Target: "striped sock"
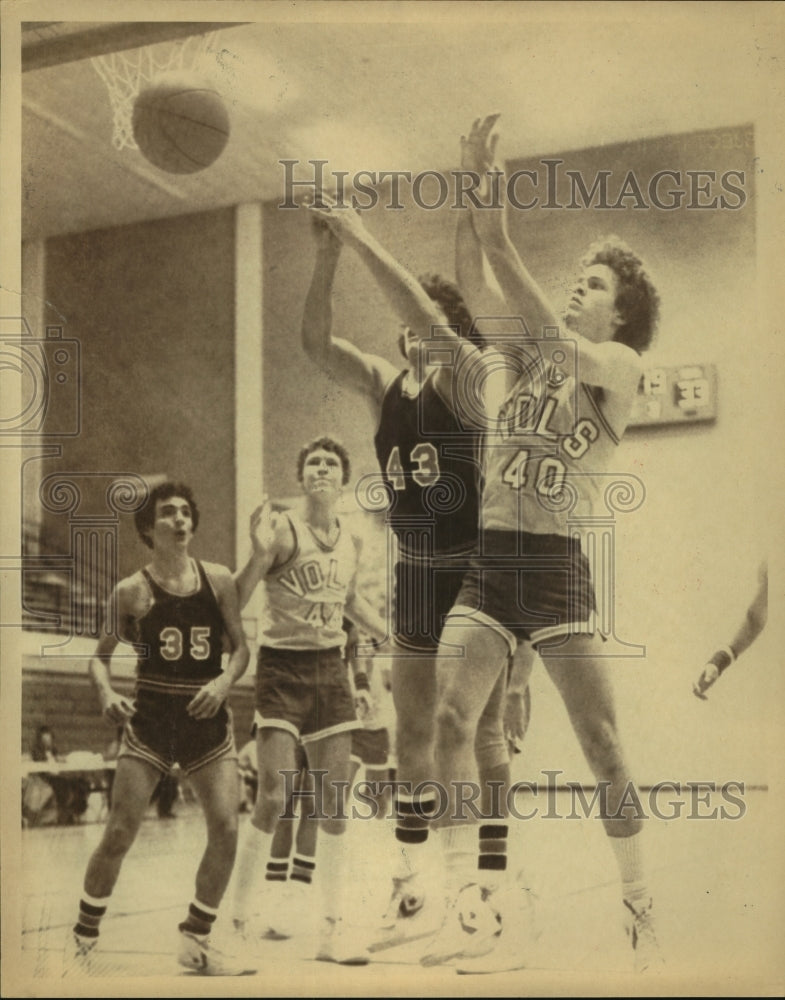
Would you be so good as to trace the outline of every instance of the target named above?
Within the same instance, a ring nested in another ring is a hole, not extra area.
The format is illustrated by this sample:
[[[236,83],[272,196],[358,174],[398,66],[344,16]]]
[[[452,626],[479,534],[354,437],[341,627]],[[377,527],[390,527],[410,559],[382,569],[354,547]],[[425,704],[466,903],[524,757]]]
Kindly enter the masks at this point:
[[[96,898],[84,893],[80,900],[79,907],[78,920],[73,929],[75,933],[82,937],[94,939],[99,936],[101,920],[106,912],[108,901],[110,897]]]
[[[179,931],[184,931],[201,936],[207,936],[210,932],[217,915],[217,909],[205,905],[196,900],[189,904],[188,913],[185,921],[178,925]]]
[[[478,869],[484,872],[492,871],[497,872],[505,871],[507,866],[507,852],[508,830],[507,824],[495,823],[479,825],[479,846]]]
[[[423,844],[427,840],[429,829],[428,825],[430,816],[436,811],[436,800],[435,793],[422,793],[414,794],[397,791],[395,802],[396,821],[395,832],[396,839],[402,844]]]
[[[290,880],[310,885],[313,878],[316,866],[314,858],[308,858],[295,855],[290,876]]]
[[[282,883],[286,881],[288,876],[289,861],[288,857],[285,859],[270,858],[267,863],[265,875],[265,881],[269,882]]]

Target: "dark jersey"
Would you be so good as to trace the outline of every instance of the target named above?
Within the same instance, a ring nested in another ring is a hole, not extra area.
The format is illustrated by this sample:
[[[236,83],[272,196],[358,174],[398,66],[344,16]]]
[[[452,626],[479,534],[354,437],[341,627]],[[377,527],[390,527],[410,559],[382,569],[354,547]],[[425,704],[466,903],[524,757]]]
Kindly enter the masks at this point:
[[[140,655],[137,666],[137,686],[139,690],[174,695],[191,695],[206,682],[220,675],[222,670],[222,641],[224,629],[223,616],[202,564],[196,560],[199,579],[199,588],[190,595],[174,594],[163,589],[152,577],[146,569],[142,570],[153,597],[152,607],[136,624],[138,641],[146,647],[147,655]]]
[[[457,421],[450,408],[436,392],[432,375],[427,379],[416,396],[410,396],[404,389],[405,370],[388,387],[383,398],[379,425],[374,439],[377,457],[385,481],[390,489],[392,500],[388,514],[388,522],[397,535],[402,553],[415,557],[456,554],[471,550],[476,544],[478,528],[479,494],[479,472],[477,462],[477,438]]]

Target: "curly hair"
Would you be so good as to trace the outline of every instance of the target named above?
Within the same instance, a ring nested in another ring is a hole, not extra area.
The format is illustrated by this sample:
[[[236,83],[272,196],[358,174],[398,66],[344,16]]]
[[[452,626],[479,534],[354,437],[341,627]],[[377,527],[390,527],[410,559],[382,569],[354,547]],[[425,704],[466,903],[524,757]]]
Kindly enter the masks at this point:
[[[622,240],[615,236],[610,236],[591,244],[581,262],[584,267],[599,263],[612,269],[617,276],[618,292],[615,305],[624,318],[624,322],[616,330],[613,339],[627,345],[640,354],[649,348],[655,333],[659,317],[660,298],[642,261]]]
[[[473,318],[457,286],[440,275],[436,274],[423,274],[417,279],[428,296],[439,306],[446,316],[447,324],[452,327],[457,327],[459,336],[466,338],[477,348],[482,349],[485,345],[485,341],[476,326]]]
[[[317,450],[323,450],[334,453],[339,457],[342,467],[342,485],[346,485],[349,481],[351,469],[349,455],[345,448],[337,440],[324,436],[313,441],[303,447],[298,455],[297,464],[297,473],[298,481],[302,482],[304,466],[308,455]]]
[[[155,523],[156,505],[159,500],[166,500],[176,496],[186,500],[190,507],[193,529],[195,533],[199,523],[199,510],[190,487],[184,484],[173,481],[166,481],[157,485],[149,494],[147,500],[143,506],[135,512],[134,521],[138,534],[146,546],[153,549],[153,543],[145,532],[151,531]]]

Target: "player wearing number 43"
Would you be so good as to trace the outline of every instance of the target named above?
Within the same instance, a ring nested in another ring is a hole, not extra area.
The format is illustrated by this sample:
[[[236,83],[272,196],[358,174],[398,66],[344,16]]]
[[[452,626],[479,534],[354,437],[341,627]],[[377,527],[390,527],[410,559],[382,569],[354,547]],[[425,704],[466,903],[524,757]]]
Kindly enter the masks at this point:
[[[311,772],[321,772],[316,793],[321,806],[317,859],[324,907],[316,959],[361,964],[368,958],[345,931],[343,897],[345,876],[345,794],[350,783],[352,730],[360,728],[343,652],[348,637],[343,628],[344,614],[361,630],[379,642],[386,637],[386,624],[355,586],[362,542],[337,515],[337,504],[350,475],[349,457],[341,444],[325,436],[303,447],[296,467],[305,497],[305,513],[275,512],[267,499],[251,516],[252,557],[236,577],[242,607],[262,582],[266,599],[257,670],[255,725],[260,782],[254,812],[244,834],[235,877],[233,921],[240,937],[252,948],[254,928],[250,918],[258,870],[269,856],[278,821],[286,805],[285,774],[296,772],[295,755],[298,741],[302,743]]]
[[[176,762],[194,786],[204,810],[208,841],[196,875],[195,895],[179,928],[178,963],[203,975],[237,975],[254,972],[255,967],[221,952],[209,935],[232,872],[237,842],[239,797],[236,753],[227,694],[248,665],[249,652],[243,632],[236,587],[228,568],[192,559],[189,549],[200,515],[189,487],[167,481],[157,486],[134,517],[139,535],[152,552],[150,564],[117,584],[110,601],[107,621],[118,621],[120,635],[138,650],[136,697],[132,702],[112,688],[109,665],[119,639],[108,631],[100,637],[89,668],[106,719],[125,726],[114,781],[110,814],[102,838],[87,866],[77,923],[67,941],[64,974],[107,975],[109,967],[96,948],[101,923],[125,856],[132,845],[158,781]],[[224,643],[228,645],[228,661],[222,670]]]
[[[396,790],[395,865],[390,903],[373,951],[422,936],[434,919],[441,921],[442,892],[437,888],[428,902],[429,817],[436,809],[433,750],[436,679],[435,657],[444,618],[458,593],[477,540],[479,505],[478,412],[458,402],[472,394],[463,379],[477,382],[478,367],[431,363],[433,357],[460,354],[453,347],[456,338],[477,356],[484,342],[457,287],[436,274],[416,279],[367,231],[359,215],[323,194],[310,207],[317,244],[317,257],[303,315],[302,339],[305,352],[330,375],[353,388],[366,399],[377,425],[374,441],[381,471],[390,499],[387,519],[399,542],[394,580],[392,690],[396,713],[396,749],[400,787]],[[332,334],[331,293],[343,245],[357,252],[402,322],[399,347],[409,365],[401,372],[384,358],[361,351],[352,342]],[[480,776],[482,824],[494,855],[492,862],[499,870],[506,866],[506,796],[498,790],[509,782],[509,758],[503,723],[506,676],[500,673],[482,708],[475,747]],[[532,658],[520,657],[521,691],[527,686]]]

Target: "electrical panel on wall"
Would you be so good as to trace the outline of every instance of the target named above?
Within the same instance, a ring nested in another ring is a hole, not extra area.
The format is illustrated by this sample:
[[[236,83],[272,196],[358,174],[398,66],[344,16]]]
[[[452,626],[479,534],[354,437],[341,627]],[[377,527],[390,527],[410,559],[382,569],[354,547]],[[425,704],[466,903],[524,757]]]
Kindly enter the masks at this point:
[[[712,421],[717,417],[717,370],[714,364],[684,364],[673,366],[660,366],[646,370],[641,379],[629,427],[662,425],[687,424]]]

